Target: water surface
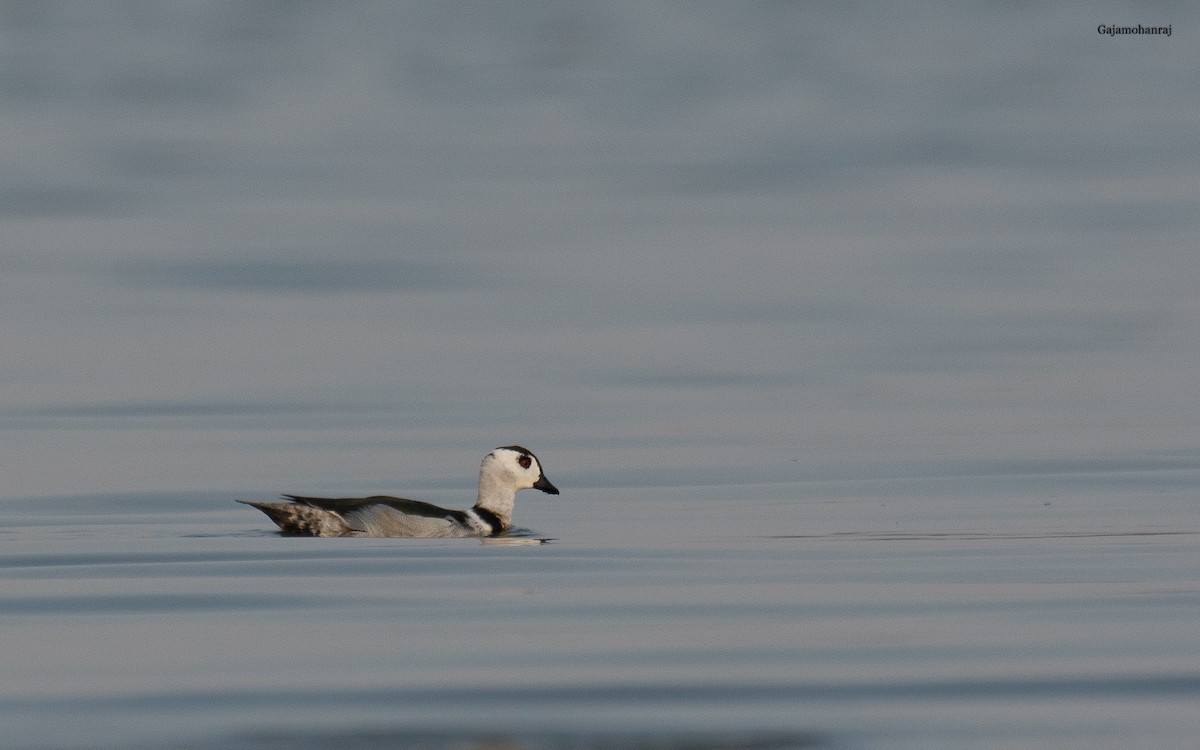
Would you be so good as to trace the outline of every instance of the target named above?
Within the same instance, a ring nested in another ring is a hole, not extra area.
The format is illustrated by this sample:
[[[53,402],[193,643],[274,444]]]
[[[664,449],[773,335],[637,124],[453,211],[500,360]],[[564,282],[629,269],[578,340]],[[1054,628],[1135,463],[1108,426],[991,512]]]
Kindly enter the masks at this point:
[[[361,3],[10,3],[0,7],[0,259],[0,430],[4,456],[0,505],[0,746],[16,748],[238,747],[789,748],[1190,748],[1199,733],[1198,560],[1200,325],[1195,126],[1200,114],[1191,6],[953,7],[933,2],[819,8],[782,3]],[[516,522],[556,542],[532,548],[469,541],[283,539],[236,497],[387,492],[462,508],[485,452],[515,442],[536,450],[563,497],[520,497]],[[1108,37],[1097,25],[1173,23],[1173,37]]]

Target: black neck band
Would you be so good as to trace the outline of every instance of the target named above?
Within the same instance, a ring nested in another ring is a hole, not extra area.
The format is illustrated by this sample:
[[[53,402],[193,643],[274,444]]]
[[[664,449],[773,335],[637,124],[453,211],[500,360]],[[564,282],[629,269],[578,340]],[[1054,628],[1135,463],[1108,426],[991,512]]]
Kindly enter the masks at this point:
[[[491,528],[490,536],[497,536],[505,531],[505,527],[498,515],[487,509],[476,506],[471,509],[477,517]]]

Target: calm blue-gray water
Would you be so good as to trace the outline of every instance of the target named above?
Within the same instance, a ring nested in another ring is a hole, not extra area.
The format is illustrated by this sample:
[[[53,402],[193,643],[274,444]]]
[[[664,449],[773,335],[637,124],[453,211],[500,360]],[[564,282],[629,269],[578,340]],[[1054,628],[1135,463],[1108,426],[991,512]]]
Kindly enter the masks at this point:
[[[1200,11],[1190,4],[734,3],[284,3],[12,2],[0,4],[0,440],[0,748],[611,748],[721,750],[729,748],[1193,748],[1200,731],[1200,181]],[[521,493],[515,522],[550,544],[442,540],[281,538],[265,516],[232,500],[294,494],[400,494],[459,508],[470,504],[482,455],[512,442],[534,449],[562,496]],[[1098,26],[1169,26],[1172,34],[1099,34]]]

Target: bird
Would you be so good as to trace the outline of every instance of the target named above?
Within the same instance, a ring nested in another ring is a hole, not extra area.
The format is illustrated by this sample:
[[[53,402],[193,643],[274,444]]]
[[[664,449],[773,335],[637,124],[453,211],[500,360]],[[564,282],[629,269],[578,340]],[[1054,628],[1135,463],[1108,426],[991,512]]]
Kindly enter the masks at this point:
[[[260,510],[275,522],[283,536],[343,537],[493,537],[503,535],[510,530],[516,492],[525,489],[537,489],[553,496],[561,493],[544,475],[540,462],[532,452],[518,445],[498,447],[485,456],[481,464],[478,494],[475,504],[467,510],[446,509],[426,502],[382,495],[362,498],[321,498],[282,494],[288,502],[276,503],[236,500]]]

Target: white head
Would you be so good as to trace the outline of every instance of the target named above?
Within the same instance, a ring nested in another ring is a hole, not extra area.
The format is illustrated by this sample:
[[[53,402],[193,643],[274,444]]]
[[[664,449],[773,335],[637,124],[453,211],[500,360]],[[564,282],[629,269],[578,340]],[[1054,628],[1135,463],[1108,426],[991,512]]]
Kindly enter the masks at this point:
[[[532,452],[520,446],[513,445],[498,448],[484,458],[481,468],[481,478],[487,476],[510,486],[513,492],[523,489],[535,488],[552,495],[559,495],[559,490],[545,478],[538,460]]]
[[[534,488],[553,495],[558,495],[559,491],[543,474],[539,461],[533,453],[522,447],[513,445],[498,448],[483,458],[480,473],[479,496],[476,504],[501,516],[506,522],[510,519],[516,492],[525,489]]]

